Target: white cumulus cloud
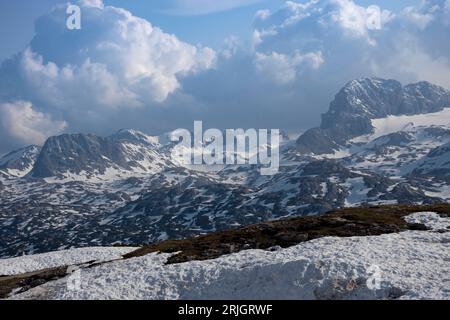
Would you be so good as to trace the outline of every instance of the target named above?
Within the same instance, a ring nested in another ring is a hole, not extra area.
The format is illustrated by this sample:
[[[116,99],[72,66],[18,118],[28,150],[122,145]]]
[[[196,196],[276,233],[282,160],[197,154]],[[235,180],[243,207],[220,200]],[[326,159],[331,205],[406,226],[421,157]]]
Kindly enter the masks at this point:
[[[23,60],[29,60],[27,56],[31,52],[42,57],[46,62],[46,67],[54,73],[58,71],[70,73],[70,77],[65,77],[63,82],[85,83],[90,73],[93,80],[86,82],[86,88],[90,88],[94,82],[100,85],[99,80],[110,88],[109,93],[117,96],[116,103],[112,100],[106,102],[113,106],[126,106],[124,99],[129,99],[130,105],[140,102],[143,106],[151,102],[161,102],[181,86],[179,80],[184,75],[211,68],[215,60],[215,53],[211,48],[197,47],[179,40],[176,36],[165,33],[146,20],[137,17],[125,10],[112,7],[104,7],[100,1],[84,0],[80,3],[82,7],[82,29],[78,31],[63,30],[64,26],[59,19],[62,9],[55,9],[51,14],[38,21],[37,34],[29,49],[23,53]],[[54,84],[48,83],[57,89],[60,77],[56,75]],[[56,45],[60,45],[61,49],[50,52],[53,48],[47,45]],[[27,76],[32,77],[35,70],[28,68]],[[36,70],[36,76],[40,76],[41,69]],[[116,91],[117,86],[124,88]],[[47,82],[52,78],[46,77]]]
[[[48,136],[61,133],[66,127],[67,123],[63,121],[54,120],[50,115],[35,110],[30,102],[20,101],[12,103],[4,103],[0,104],[0,122],[2,126],[0,129],[2,132],[2,139],[17,139],[23,143],[28,144],[42,144]]]
[[[44,114],[61,116],[70,124],[77,128],[83,123],[94,123],[100,120],[107,122],[109,117],[116,117],[118,110],[138,108],[143,109],[161,108],[169,97],[181,88],[181,79],[215,67],[216,53],[212,49],[187,43],[153,25],[148,21],[135,16],[126,10],[105,5],[99,0],[80,0],[82,23],[82,30],[67,30],[66,25],[66,5],[58,5],[47,14],[37,20],[36,25],[35,36],[26,49],[5,62],[0,69],[0,103],[19,100],[28,101],[45,109]],[[29,130],[33,137],[38,137],[37,133]]]
[[[342,83],[359,76],[375,76],[396,78],[404,82],[427,80],[450,88],[449,64],[450,48],[448,38],[450,25],[446,23],[449,17],[448,0],[429,0],[417,7],[408,7],[396,14],[375,6],[364,7],[351,0],[311,0],[303,3],[288,1],[282,10],[272,13],[257,14],[255,18],[254,45],[257,62],[263,56],[272,56],[270,65],[273,66],[278,60],[279,70],[285,68],[283,81],[293,80],[295,72],[285,66],[292,65],[287,58],[298,52],[302,52],[302,56],[313,57],[320,51],[320,58],[309,60],[320,66],[317,74],[326,77],[336,77],[336,72],[340,73]],[[271,72],[276,82],[281,79],[279,73]],[[277,52],[276,57],[271,52]]]
[[[305,68],[314,69],[318,69],[323,62],[322,52],[312,52],[304,54],[297,52],[290,56],[274,52],[267,54],[256,52],[255,59],[255,64],[258,72],[264,77],[266,77],[271,80],[280,85],[288,84],[296,80],[297,76],[300,75]]]
[[[91,7],[104,8],[104,4],[102,0],[80,0],[80,4],[86,7]]]

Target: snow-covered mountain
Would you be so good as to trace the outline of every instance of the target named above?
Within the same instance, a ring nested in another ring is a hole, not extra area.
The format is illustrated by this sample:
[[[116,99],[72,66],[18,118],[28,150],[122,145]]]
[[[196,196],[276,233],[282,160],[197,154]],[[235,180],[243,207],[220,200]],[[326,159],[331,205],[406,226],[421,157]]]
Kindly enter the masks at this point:
[[[164,168],[171,165],[171,160],[159,151],[160,146],[157,139],[133,130],[122,130],[106,138],[88,134],[68,134],[49,138],[44,145],[30,174],[34,178],[57,178],[61,179],[68,178],[74,180],[83,180],[107,178],[114,179],[142,174],[151,174],[159,172]]]
[[[371,78],[351,81],[337,95],[323,119],[321,127],[311,129],[295,141],[284,141],[280,149],[281,160],[279,173],[273,176],[261,176],[257,166],[231,165],[210,170],[204,166],[184,166],[172,160],[170,134],[155,138],[133,130],[122,130],[108,137],[80,134],[65,135],[49,138],[42,148],[30,147],[35,153],[22,151],[11,154],[3,159],[23,159],[20,174],[13,170],[15,161],[0,160],[0,164],[10,169],[0,169],[0,237],[5,240],[0,246],[0,256],[14,256],[23,253],[43,252],[64,248],[118,243],[132,245],[173,238],[186,237],[289,216],[305,216],[319,214],[335,208],[360,206],[369,204],[432,203],[450,201],[449,149],[450,139],[450,91],[425,82],[404,86],[396,81]]]
[[[351,81],[338,93],[330,105],[329,111],[322,116],[322,122],[320,128],[316,128],[301,137],[297,142],[299,150],[327,153],[336,148],[334,144],[345,145],[349,139],[374,132],[371,119],[382,119],[390,116],[407,115],[414,115],[438,112],[450,106],[450,91],[427,82],[421,82],[403,87],[398,81],[375,78],[365,78]],[[317,149],[317,140],[322,141],[321,145],[327,147],[322,150]]]
[[[3,177],[14,177],[18,178],[22,177],[26,175],[32,170],[38,156],[40,152],[41,148],[33,145],[28,147],[17,150],[9,153],[1,158],[0,159],[0,175],[4,174]]]

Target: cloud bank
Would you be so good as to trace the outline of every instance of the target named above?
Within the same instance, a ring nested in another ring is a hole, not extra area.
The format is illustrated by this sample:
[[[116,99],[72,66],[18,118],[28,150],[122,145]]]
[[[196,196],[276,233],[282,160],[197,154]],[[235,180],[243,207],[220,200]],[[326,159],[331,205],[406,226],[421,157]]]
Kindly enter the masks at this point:
[[[326,111],[336,92],[349,81],[356,78],[372,76],[397,79],[405,83],[410,83],[425,80],[450,88],[449,42],[445,40],[449,33],[448,1],[425,1],[421,7],[410,8],[394,13],[375,6],[363,7],[350,0],[313,0],[299,3],[288,1],[283,8],[275,12],[263,10],[256,12],[254,20],[253,40],[250,52],[237,52],[225,61],[221,60],[215,70],[199,75],[184,85],[186,91],[215,110],[222,119],[240,125],[283,128],[288,130],[303,129],[316,125],[320,120],[320,114]],[[373,12],[378,12],[378,21],[374,21]],[[204,84],[211,84],[206,90]]]
[[[176,36],[165,33],[147,21],[137,17],[123,9],[105,6],[100,0],[83,0],[79,2],[82,10],[82,30],[67,30],[66,25],[66,6],[57,6],[48,14],[40,18],[36,23],[36,35],[25,50],[3,64],[0,70],[0,102],[6,103],[0,110],[3,121],[3,131],[11,131],[11,136],[19,138],[19,142],[42,143],[42,137],[61,131],[62,126],[56,126],[55,130],[43,130],[46,126],[40,124],[54,116],[57,121],[65,121],[72,130],[85,129],[79,123],[90,122],[93,126],[101,117],[108,121],[107,117],[124,109],[140,109],[161,108],[165,100],[181,86],[180,80],[184,77],[213,67],[215,62],[215,51],[206,47],[199,47],[180,41]],[[25,123],[20,124],[23,134],[4,121],[13,117],[18,119],[20,114],[24,114]],[[37,105],[45,109],[45,113],[35,113],[31,105]],[[26,140],[26,128],[30,129]],[[33,127],[31,121],[38,121]]]
[[[408,7],[399,12],[390,12],[377,7],[366,8],[351,0],[314,0],[299,2],[289,1],[277,12],[262,10],[254,13],[252,43],[243,43],[235,37],[224,38],[224,48],[221,52],[184,42],[123,9],[106,6],[99,0],[82,0],[82,30],[70,31],[65,28],[65,6],[57,7],[36,22],[36,35],[27,48],[4,63],[0,70],[0,133],[9,139],[0,140],[0,150],[29,143],[39,143],[48,136],[62,132],[89,132],[105,134],[123,127],[130,127],[155,134],[181,127],[190,128],[194,120],[203,120],[208,126],[222,128],[250,127],[302,130],[317,124],[333,96],[345,83],[354,78],[373,76],[397,79],[405,83],[426,80],[450,88],[450,41],[450,0],[427,0],[419,7]],[[379,12],[379,19],[374,21],[373,12]],[[25,119],[19,122],[20,114]]]

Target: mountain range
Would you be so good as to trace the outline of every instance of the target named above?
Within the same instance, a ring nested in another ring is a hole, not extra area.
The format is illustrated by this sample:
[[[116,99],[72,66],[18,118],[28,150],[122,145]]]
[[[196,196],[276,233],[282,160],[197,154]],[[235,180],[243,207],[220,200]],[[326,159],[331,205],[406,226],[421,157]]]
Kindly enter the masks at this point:
[[[422,82],[405,86],[397,81],[374,78],[364,78],[351,81],[342,88],[331,103],[328,112],[323,115],[321,125],[307,131],[296,140],[283,139],[280,148],[281,166],[278,174],[271,176],[261,176],[257,165],[231,165],[216,167],[182,165],[171,157],[174,143],[168,142],[167,135],[155,137],[133,130],[122,130],[108,137],[85,134],[67,134],[50,138],[41,146],[31,146],[9,153],[0,159],[0,258],[77,247],[120,244],[133,246],[169,239],[185,238],[259,222],[287,217],[318,215],[335,208],[388,204],[429,204],[450,201],[450,91],[427,82]]]

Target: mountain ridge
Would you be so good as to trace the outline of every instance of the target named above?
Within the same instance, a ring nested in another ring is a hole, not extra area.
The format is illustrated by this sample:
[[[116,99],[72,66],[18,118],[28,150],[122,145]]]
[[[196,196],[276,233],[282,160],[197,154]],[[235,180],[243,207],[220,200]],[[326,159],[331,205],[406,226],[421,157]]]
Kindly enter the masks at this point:
[[[373,119],[375,111],[362,110],[358,116],[371,125],[369,130],[356,126],[362,135],[350,139],[328,129],[312,128],[296,141],[283,141],[280,150],[280,171],[272,176],[261,176],[258,165],[229,165],[218,168],[203,166],[186,166],[172,161],[171,154],[173,143],[168,143],[170,133],[158,139],[134,130],[121,130],[107,137],[83,134],[62,136],[49,138],[40,153],[32,172],[21,177],[3,176],[0,170],[0,224],[6,228],[0,228],[0,236],[10,246],[0,246],[0,256],[14,256],[23,252],[30,253],[50,251],[60,248],[99,245],[149,243],[164,240],[191,237],[235,227],[288,217],[319,215],[335,208],[369,206],[387,204],[430,204],[450,201],[450,173],[447,163],[447,147],[450,142],[450,107],[440,111],[443,92],[440,88],[424,83],[402,87],[409,95],[429,97],[439,100],[433,104],[422,104],[432,113],[416,114],[416,104],[412,104],[413,115],[390,115],[384,118]],[[391,80],[383,81],[372,79],[375,92],[386,90],[398,93],[399,83]],[[347,90],[359,92],[359,86],[354,83]],[[24,228],[33,229],[33,238],[23,232]],[[389,110],[386,103],[382,110]],[[380,89],[383,83],[388,89]]]
[[[322,115],[322,122],[320,127],[309,130],[297,140],[298,150],[306,153],[318,151],[323,154],[336,150],[336,145],[344,145],[352,138],[374,132],[371,119],[384,118],[390,116],[413,115],[438,112],[450,106],[450,92],[442,87],[424,81],[404,86],[396,80],[388,80],[377,78],[361,78],[347,83],[339,92],[331,103],[328,112]],[[322,151],[316,148],[316,140],[321,140],[326,146]]]

